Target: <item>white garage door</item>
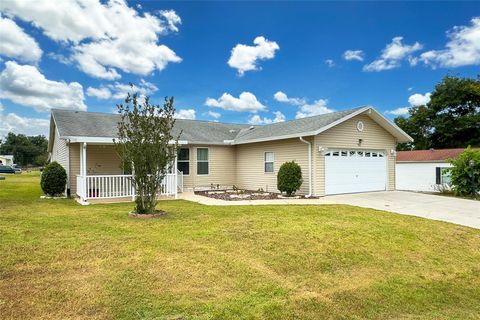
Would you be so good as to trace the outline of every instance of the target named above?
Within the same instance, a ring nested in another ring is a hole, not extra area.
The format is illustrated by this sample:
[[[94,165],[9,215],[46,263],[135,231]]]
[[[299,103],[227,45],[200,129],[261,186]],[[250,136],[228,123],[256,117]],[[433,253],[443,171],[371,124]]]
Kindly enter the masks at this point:
[[[385,153],[372,150],[332,150],[325,154],[325,190],[326,194],[332,194],[351,193],[386,190],[387,167]]]

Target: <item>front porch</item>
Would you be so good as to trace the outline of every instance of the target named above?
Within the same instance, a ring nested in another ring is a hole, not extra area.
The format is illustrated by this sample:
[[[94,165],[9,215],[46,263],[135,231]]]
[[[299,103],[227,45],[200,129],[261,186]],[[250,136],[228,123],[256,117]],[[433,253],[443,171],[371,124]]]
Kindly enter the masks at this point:
[[[112,145],[107,145],[89,144],[82,142],[79,147],[79,170],[75,170],[75,194],[78,196],[81,203],[86,203],[98,200],[108,201],[127,200],[134,201],[137,193],[132,181],[132,174],[124,174],[120,159],[114,151]],[[158,196],[164,196],[177,198],[179,193],[183,192],[183,173],[178,170],[176,164],[175,160],[171,168],[162,181]],[[73,180],[69,184],[73,186]]]

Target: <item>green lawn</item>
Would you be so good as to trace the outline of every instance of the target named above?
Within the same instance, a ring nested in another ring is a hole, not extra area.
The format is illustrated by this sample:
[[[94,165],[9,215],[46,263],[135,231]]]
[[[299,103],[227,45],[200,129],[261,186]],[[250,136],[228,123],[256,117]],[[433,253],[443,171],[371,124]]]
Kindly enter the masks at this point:
[[[35,174],[21,174],[0,182],[0,318],[9,319],[365,319],[480,319],[480,230],[434,221],[348,206],[255,206],[211,207],[183,201],[162,201],[158,206],[169,212],[165,218],[145,221],[127,218],[127,213],[133,206],[129,203],[106,205],[81,206],[72,200],[40,200],[39,176]]]

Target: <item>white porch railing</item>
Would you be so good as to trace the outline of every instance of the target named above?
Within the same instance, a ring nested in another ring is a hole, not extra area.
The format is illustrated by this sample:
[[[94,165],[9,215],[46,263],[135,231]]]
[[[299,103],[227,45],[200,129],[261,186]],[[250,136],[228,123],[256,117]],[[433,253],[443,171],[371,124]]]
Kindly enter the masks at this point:
[[[77,189],[76,193],[82,200],[95,199],[110,199],[128,197],[132,197],[134,200],[135,193],[134,186],[132,182],[132,175],[95,175],[85,176],[77,175],[76,182]],[[175,174],[166,174],[166,175],[161,184],[159,195],[176,196],[178,191],[178,180]],[[182,180],[182,188],[183,190],[183,178]]]

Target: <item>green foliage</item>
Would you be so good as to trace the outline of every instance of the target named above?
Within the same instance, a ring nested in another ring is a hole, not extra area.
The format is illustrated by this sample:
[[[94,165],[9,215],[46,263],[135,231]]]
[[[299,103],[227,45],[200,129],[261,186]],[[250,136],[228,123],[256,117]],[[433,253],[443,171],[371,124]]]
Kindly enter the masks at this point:
[[[454,166],[450,169],[451,175],[451,180],[455,194],[463,196],[470,196],[475,198],[479,197],[480,189],[480,150],[475,150],[469,147],[455,159],[450,159],[448,162]]]
[[[67,174],[65,170],[59,163],[54,161],[47,165],[43,171],[41,177],[41,187],[43,191],[46,195],[53,196],[59,195],[64,193],[67,180]]]
[[[409,118],[398,117],[393,121],[416,140],[412,143],[406,144],[399,146],[400,150],[439,148],[450,148],[461,147],[469,145],[476,146],[480,146],[480,77],[477,80],[469,78],[463,78],[451,76],[446,76],[435,88],[431,95],[431,101],[425,106],[412,107],[409,111]]]
[[[174,98],[165,98],[163,106],[150,104],[148,96],[142,104],[138,100],[138,94],[128,95],[124,104],[117,105],[118,112],[121,116],[121,120],[118,124],[118,138],[114,141],[119,155],[125,164],[131,163],[133,174],[132,180],[137,193],[135,211],[140,214],[146,214],[153,213],[157,202],[156,198],[168,169],[168,165],[175,159],[178,137],[174,138],[171,133],[175,122],[174,116]],[[176,142],[171,144],[172,140]]]
[[[286,162],[282,164],[278,172],[277,177],[277,187],[281,192],[285,192],[289,197],[298,190],[303,182],[301,168],[298,164],[293,161],[291,162]]]
[[[43,136],[26,136],[22,134],[17,135],[11,132],[9,132],[5,140],[0,143],[0,154],[9,155],[13,155],[15,163],[22,166],[37,165],[37,158],[41,157],[45,158],[48,157],[47,149],[48,143],[47,139]]]

